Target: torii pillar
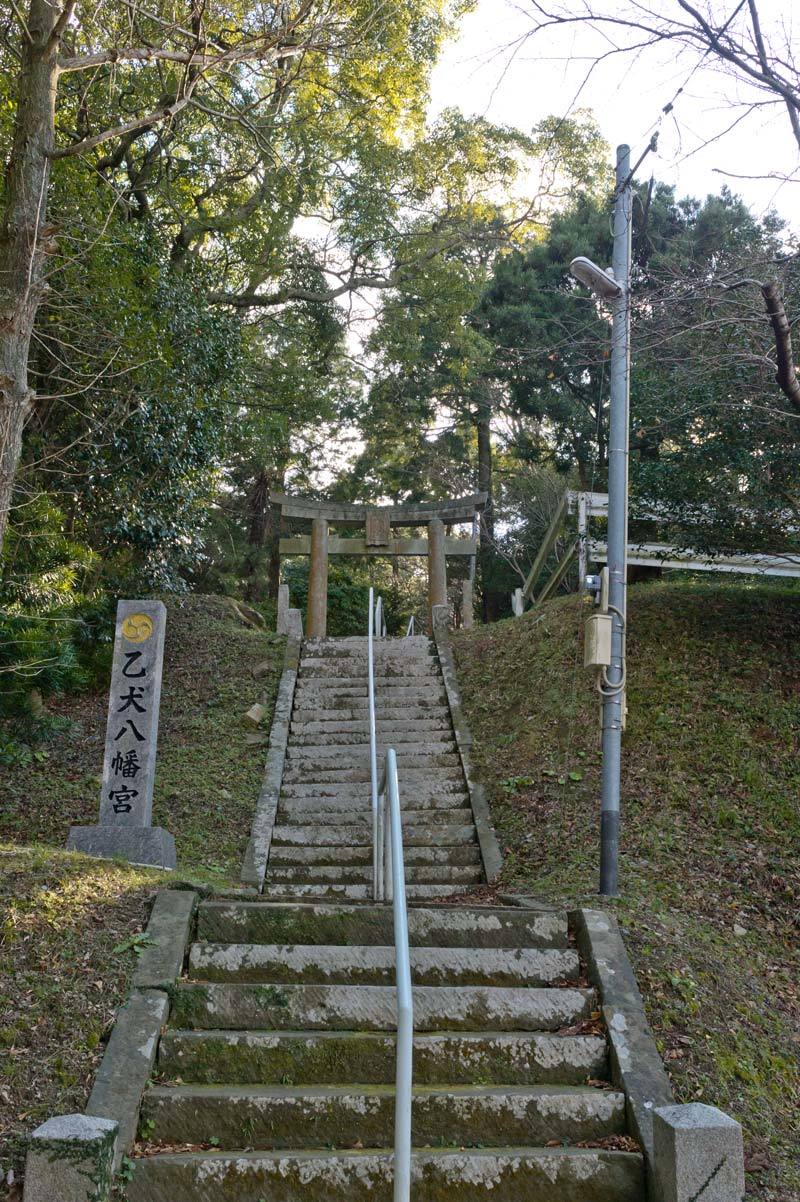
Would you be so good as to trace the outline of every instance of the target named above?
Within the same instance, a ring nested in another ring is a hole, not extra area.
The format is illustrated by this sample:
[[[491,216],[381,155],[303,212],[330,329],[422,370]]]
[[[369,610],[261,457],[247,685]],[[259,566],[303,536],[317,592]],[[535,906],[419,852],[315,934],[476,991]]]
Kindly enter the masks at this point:
[[[429,607],[432,611],[434,606],[447,604],[446,553],[445,548],[445,530],[444,523],[441,518],[432,518],[428,524],[428,563],[429,585]]]
[[[326,638],[327,618],[328,567],[328,519],[320,517],[312,519],[306,631],[307,638]]]

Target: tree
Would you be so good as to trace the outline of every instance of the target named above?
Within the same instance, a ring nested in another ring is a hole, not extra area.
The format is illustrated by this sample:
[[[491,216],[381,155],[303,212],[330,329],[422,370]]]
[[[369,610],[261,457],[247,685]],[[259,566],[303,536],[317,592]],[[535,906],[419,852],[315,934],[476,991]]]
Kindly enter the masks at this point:
[[[797,261],[773,215],[758,222],[728,189],[703,201],[677,200],[671,188],[653,183],[635,188],[632,295],[633,348],[631,462],[632,512],[650,511],[656,502],[670,518],[668,541],[712,551],[743,549],[775,550],[792,542],[789,514],[797,510],[799,430],[792,408],[775,388],[771,328],[750,275],[776,271],[793,302],[797,291]],[[520,458],[552,464],[565,473],[575,464],[582,487],[604,488],[606,475],[608,313],[573,282],[566,265],[579,250],[603,264],[611,257],[607,202],[580,196],[553,219],[547,240],[499,259],[478,311],[484,336],[493,343],[492,369],[502,386],[508,408],[517,411],[507,447]]]

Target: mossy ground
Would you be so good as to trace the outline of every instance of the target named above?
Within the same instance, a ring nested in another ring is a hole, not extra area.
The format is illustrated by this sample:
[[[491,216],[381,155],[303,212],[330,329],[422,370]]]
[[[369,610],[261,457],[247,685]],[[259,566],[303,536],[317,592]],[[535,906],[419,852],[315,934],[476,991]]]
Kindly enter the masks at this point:
[[[618,914],[662,1055],[680,1101],[702,1099],[731,1112],[746,1128],[748,1193],[764,1202],[797,1202],[799,1198],[800,1011],[798,937],[800,818],[800,591],[768,586],[659,583],[630,589],[628,650],[628,727],[624,740],[621,900],[603,903]],[[490,793],[493,814],[506,858],[502,883],[560,903],[596,903],[599,789],[598,702],[590,674],[583,669],[582,628],[588,609],[577,597],[556,600],[526,617],[458,634],[454,640],[463,698],[475,741],[475,764]]]
[[[179,864],[174,876],[63,852],[69,825],[97,822],[107,704],[107,693],[46,699],[47,708],[70,720],[67,728],[52,735],[44,759],[22,767],[0,768],[0,1050],[5,1065],[0,1088],[0,1198],[9,1166],[19,1177],[25,1133],[53,1114],[83,1110],[116,1007],[123,1001],[136,956],[133,949],[113,951],[145,926],[154,891],[183,878],[221,886],[236,884],[264,767],[266,745],[248,743],[241,715],[257,700],[268,706],[264,729],[268,729],[283,660],[283,640],[245,624],[223,597],[166,597],[168,616],[153,821],[175,834]]]

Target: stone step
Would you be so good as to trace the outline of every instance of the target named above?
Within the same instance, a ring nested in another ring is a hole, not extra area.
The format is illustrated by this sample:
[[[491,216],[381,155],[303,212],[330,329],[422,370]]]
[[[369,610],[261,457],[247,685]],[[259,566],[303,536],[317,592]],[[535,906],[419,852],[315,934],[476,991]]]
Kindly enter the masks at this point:
[[[394,945],[392,907],[380,905],[363,906],[296,904],[271,904],[263,901],[211,900],[200,903],[197,919],[197,938],[213,942],[327,944]],[[415,947],[568,947],[567,914],[562,910],[452,906],[429,908],[411,906],[408,911],[410,943]]]
[[[267,883],[270,887],[280,883],[315,884],[369,884],[372,880],[372,869],[355,865],[340,865],[334,864],[281,866],[270,862],[267,871]],[[447,866],[443,865],[426,865],[414,866],[406,865],[405,875],[407,884],[479,884],[484,880],[482,868],[466,865]]]
[[[339,749],[369,747],[369,725],[365,721],[359,731],[342,730],[335,727],[318,731],[305,731],[302,726],[290,733],[289,750],[318,754],[335,747]],[[427,726],[399,730],[382,726],[376,731],[378,744],[382,747],[394,746],[398,749],[421,745],[448,750],[455,746],[453,730],[443,725],[437,729]]]
[[[223,1084],[348,1084],[354,1081],[365,1084],[393,1084],[396,1070],[395,1036],[378,1033],[338,1032],[181,1031],[168,1029],[162,1037],[159,1053],[160,1074],[190,1083]],[[604,1038],[596,1036],[486,1032],[450,1034],[415,1034],[413,1058],[415,1084],[470,1084],[477,1080],[490,1084],[583,1084],[587,1079],[600,1080],[608,1077],[608,1055]]]
[[[310,699],[316,707],[348,703],[349,698],[367,698],[367,684],[366,679],[304,678],[297,681],[294,699],[306,702]],[[381,678],[376,681],[376,691],[383,706],[415,705],[427,699],[432,704],[441,705],[446,703],[446,695],[443,684],[437,678],[415,684],[404,683],[400,678]]]
[[[277,883],[271,886],[267,883],[263,895],[269,900],[321,901],[338,900],[344,902],[368,902],[374,900],[372,885],[354,884],[285,884]],[[408,901],[442,899],[449,897],[460,897],[472,887],[464,884],[407,884],[406,894]]]
[[[151,1087],[144,1096],[141,1114],[152,1141],[167,1143],[203,1143],[214,1137],[225,1147],[265,1147],[297,1148],[360,1145],[373,1148],[390,1146],[394,1134],[395,1091],[392,1085],[354,1086],[287,1086],[179,1085]],[[412,1098],[412,1142],[415,1147],[440,1144],[494,1146],[545,1145],[552,1140],[575,1145],[583,1141],[601,1139],[625,1131],[625,1095],[615,1090],[576,1086],[494,1086],[415,1087]]]
[[[368,747],[349,747],[336,753],[309,755],[304,754],[305,749],[289,750],[286,757],[283,779],[287,784],[312,783],[316,780],[332,783],[369,780],[370,760]],[[419,780],[422,775],[428,776],[435,773],[437,779],[452,780],[463,774],[459,757],[454,751],[442,749],[438,752],[405,755],[398,748],[397,763],[401,780]],[[386,749],[379,749],[379,758],[384,759]]]
[[[368,741],[360,736],[357,742],[347,740],[346,736],[333,734],[322,743],[301,744],[291,737],[287,751],[287,758],[290,763],[297,761],[309,762],[314,764],[345,763],[355,766],[364,763],[369,765],[370,750]],[[412,766],[419,763],[452,765],[459,762],[453,733],[443,732],[436,738],[428,739],[417,734],[417,738],[394,743],[384,735],[377,740],[378,755],[383,757],[388,746],[395,746],[399,766],[407,763]]]
[[[356,711],[348,710],[343,712],[345,716],[339,717],[332,715],[330,711],[310,711],[310,715],[305,715],[302,721],[296,719],[291,722],[290,730],[292,742],[347,735],[352,741],[369,737],[369,724],[367,716],[359,717]],[[448,714],[426,716],[433,711],[425,710],[426,717],[412,717],[413,711],[392,711],[398,716],[391,718],[377,718],[377,735],[385,742],[395,739],[399,741],[415,741],[421,736],[452,737],[452,728]]]
[[[362,635],[325,638],[310,638],[303,641],[302,654],[315,655],[319,654],[334,656],[361,651],[366,652],[368,641],[367,634]],[[406,638],[398,636],[375,637],[373,645],[377,652],[382,651],[421,653],[430,651],[435,646],[427,635],[412,635]]]
[[[272,846],[268,866],[306,864],[371,865],[373,856],[372,843],[365,843],[359,846],[337,846],[329,847],[322,845],[307,847],[285,846]],[[451,846],[418,846],[405,849],[405,866],[426,865],[479,865],[481,861],[479,846],[472,844]]]
[[[395,951],[393,946],[366,945],[354,946],[282,945],[201,942],[193,943],[190,953],[188,975],[192,980],[285,983],[311,983],[357,985],[393,984],[395,980]],[[576,981],[579,975],[578,954],[572,950],[512,948],[413,948],[410,952],[412,979],[416,985],[442,985],[541,986],[564,980]]]
[[[334,698],[324,698],[324,705],[314,698],[306,699],[296,692],[293,714],[294,719],[321,721],[356,720],[366,721],[368,716],[368,699],[365,693],[343,698],[338,701]],[[427,694],[408,704],[401,699],[376,697],[376,721],[421,721],[445,718],[449,721],[450,713],[446,700],[440,700]]]
[[[332,659],[311,657],[301,659],[299,667],[298,680],[330,680],[345,681],[366,680],[368,673],[368,664],[366,656],[362,657],[351,656],[346,658],[336,658]],[[440,677],[439,663],[430,657],[405,657],[381,657],[375,661],[375,675],[376,681],[391,679],[399,680],[424,679]]]
[[[199,1029],[322,1030],[395,1030],[397,1010],[395,986],[297,985],[276,985],[179,982],[173,994],[169,1026]],[[558,1030],[589,1018],[595,999],[594,990],[569,987],[497,987],[476,986],[442,987],[416,986],[413,991],[415,1031],[499,1030],[532,1031]]]
[[[284,770],[283,781],[288,785],[304,785],[309,788],[316,784],[355,784],[368,783],[371,777],[368,764],[362,767],[336,766],[329,760],[313,762],[291,761]],[[403,758],[398,756],[398,765],[401,787],[406,792],[418,783],[445,782],[460,782],[463,788],[463,771],[456,755],[449,756],[428,757],[423,761],[409,759],[404,763]]]
[[[357,803],[350,801],[347,808],[330,809],[324,799],[317,803],[317,809],[305,808],[301,812],[292,811],[288,802],[281,802],[278,813],[278,821],[280,825],[321,826],[359,826],[367,839],[371,840],[372,812],[369,802]],[[451,795],[441,800],[452,801],[453,805],[425,805],[425,809],[403,811],[403,823],[424,826],[439,824],[458,825],[472,824],[473,813],[468,803],[468,798]]]
[[[280,798],[327,797],[349,798],[359,803],[370,797],[369,779],[361,781],[329,781],[300,783],[292,782],[282,785]],[[426,773],[420,781],[418,773],[413,779],[407,771],[400,779],[400,793],[402,806],[407,809],[414,801],[424,805],[432,796],[464,795],[464,783],[462,774],[461,780],[440,779],[438,772],[435,780],[426,779]]]
[[[365,789],[358,800],[352,797],[302,798],[281,798],[279,813],[283,822],[306,821],[336,821],[336,815],[346,813],[353,816],[352,821],[364,821],[364,815],[371,816],[371,804],[369,798],[369,791]],[[426,816],[430,810],[451,811],[455,809],[469,809],[469,799],[465,790],[462,794],[449,793],[439,797],[425,799],[424,807]],[[407,809],[406,813],[413,812]],[[470,811],[469,820],[472,816]]]
[[[286,844],[299,846],[320,845],[341,845],[350,846],[364,843],[364,825],[330,825],[318,826],[295,824],[274,826],[272,841],[274,845]],[[424,845],[438,846],[443,845],[475,842],[476,836],[474,824],[453,825],[428,821],[422,826],[415,814],[411,816],[413,824],[404,826],[403,839],[405,846]],[[367,842],[371,842],[371,828],[367,829]]]
[[[127,1202],[382,1202],[392,1201],[394,1187],[393,1158],[390,1149],[370,1154],[360,1150],[325,1151],[219,1152],[168,1153],[135,1160],[132,1179],[126,1189]],[[517,1147],[505,1149],[426,1149],[413,1154],[412,1187],[414,1202],[435,1202],[455,1198],[465,1202],[645,1202],[644,1162],[639,1154],[588,1148],[539,1148]]]

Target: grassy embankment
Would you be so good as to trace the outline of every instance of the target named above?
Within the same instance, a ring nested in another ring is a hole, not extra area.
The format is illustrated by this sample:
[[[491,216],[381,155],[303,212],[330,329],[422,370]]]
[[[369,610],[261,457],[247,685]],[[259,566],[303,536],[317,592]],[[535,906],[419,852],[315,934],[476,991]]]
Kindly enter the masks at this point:
[[[18,1197],[18,1187],[3,1185],[9,1167],[19,1176],[26,1133],[50,1115],[83,1109],[116,1009],[125,996],[136,952],[130,938],[144,927],[155,890],[184,879],[225,886],[236,882],[265,762],[265,744],[249,742],[241,716],[256,700],[266,703],[270,715],[282,665],[283,641],[243,623],[225,598],[187,596],[167,598],[168,616],[153,822],[170,830],[176,838],[179,866],[173,875],[63,852],[69,825],[97,822],[107,703],[107,692],[49,699],[48,709],[69,719],[69,726],[45,746],[46,758],[22,767],[0,768],[0,1055],[4,1062],[0,1093],[0,1196]]]
[[[748,1193],[764,1202],[797,1202],[800,1197],[800,1009],[798,944],[800,820],[800,591],[779,587],[668,583],[633,587],[630,598],[628,729],[624,738],[622,899],[605,904],[619,916],[657,1040],[680,1102],[701,1099],[726,1109],[744,1124],[747,1144]],[[582,625],[588,610],[577,597],[559,599],[522,618],[457,634],[455,644],[461,686],[475,741],[477,768],[490,793],[495,822],[506,854],[503,884],[556,902],[596,904],[599,789],[598,704],[590,673],[583,670]]]

